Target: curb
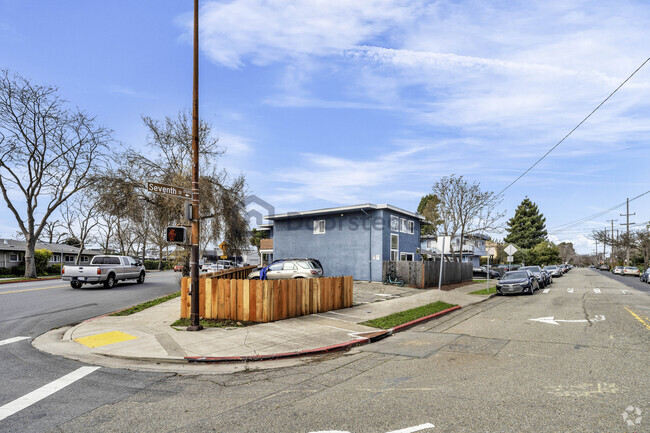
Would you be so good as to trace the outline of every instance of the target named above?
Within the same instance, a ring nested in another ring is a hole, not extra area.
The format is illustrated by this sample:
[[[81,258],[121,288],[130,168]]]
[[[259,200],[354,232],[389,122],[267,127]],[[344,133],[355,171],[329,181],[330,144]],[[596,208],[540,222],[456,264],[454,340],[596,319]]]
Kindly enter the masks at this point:
[[[12,284],[30,282],[39,281],[43,281],[60,279],[61,277],[59,276],[57,277],[51,277],[37,278],[25,279],[21,279],[17,281],[16,280],[6,281],[0,281],[0,285],[5,284]]]
[[[426,316],[422,317],[406,323],[397,326],[391,329],[392,333],[400,332],[405,330],[416,325],[430,320],[447,314],[451,312],[462,308],[461,306],[457,305],[451,308]]]
[[[250,362],[276,360],[323,354],[350,349],[357,346],[373,343],[416,325],[447,314],[462,308],[463,307],[457,305],[448,309],[414,320],[384,331],[379,331],[368,337],[360,337],[354,340],[334,345],[313,349],[309,349],[301,351],[275,354],[244,356],[220,357],[184,357],[190,363],[217,363],[240,362]]]

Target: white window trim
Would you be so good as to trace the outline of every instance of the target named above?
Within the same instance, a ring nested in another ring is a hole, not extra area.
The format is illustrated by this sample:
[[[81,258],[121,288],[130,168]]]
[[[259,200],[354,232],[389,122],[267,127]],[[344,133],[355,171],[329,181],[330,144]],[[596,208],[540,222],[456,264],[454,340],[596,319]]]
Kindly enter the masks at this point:
[[[396,216],[391,215],[390,220],[390,227],[391,231],[399,232],[400,230],[400,218]],[[393,222],[396,221],[397,221],[396,227],[395,228]]]
[[[392,262],[393,260],[393,253],[395,253],[395,259],[396,261],[399,257],[399,235],[397,234],[391,234],[390,247],[390,258]],[[392,243],[393,238],[397,238],[397,248],[393,248],[393,241]]]
[[[403,218],[400,218],[400,230],[402,233],[413,234],[414,234],[414,221]]]
[[[326,231],[325,226],[326,228],[325,220],[314,220],[313,225],[313,234],[325,234]]]
[[[400,261],[414,261],[414,253],[411,253],[404,252],[400,253]],[[410,256],[410,260],[406,258],[409,256]]]
[[[9,262],[14,263],[20,262],[20,254],[16,253],[10,253],[9,256]],[[14,260],[13,258],[15,255],[16,259]]]

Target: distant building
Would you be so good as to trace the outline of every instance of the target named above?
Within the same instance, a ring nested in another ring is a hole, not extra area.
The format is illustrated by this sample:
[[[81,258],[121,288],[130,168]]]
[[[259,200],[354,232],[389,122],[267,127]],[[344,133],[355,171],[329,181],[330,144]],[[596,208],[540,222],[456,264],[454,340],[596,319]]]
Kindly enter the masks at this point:
[[[262,243],[260,250],[267,264],[274,259],[308,257],[318,259],[322,264],[326,276],[352,275],[356,280],[382,281],[382,262],[390,260],[420,260],[420,223],[424,220],[423,216],[386,204],[363,204],[357,205],[272,215],[265,217],[274,223],[269,228],[271,238]]]
[[[460,246],[460,236],[444,236],[428,235],[422,236],[421,245],[421,253],[433,257],[440,256],[440,251],[443,246],[443,237],[444,239],[444,254],[446,258],[452,257],[451,247],[453,244],[453,249],[457,257],[461,257],[461,262],[471,262],[476,267],[480,266],[480,257],[486,255],[486,241],[490,238],[486,235],[479,234],[475,235],[467,235],[464,239],[462,250]]]
[[[14,267],[20,265],[24,260],[26,249],[26,242],[17,240],[7,239],[0,239],[0,266],[5,268]],[[67,245],[37,242],[35,250],[46,249],[53,253],[49,264],[74,264],[78,254],[79,248]],[[84,249],[80,261],[81,264],[88,264],[91,258],[101,252]]]

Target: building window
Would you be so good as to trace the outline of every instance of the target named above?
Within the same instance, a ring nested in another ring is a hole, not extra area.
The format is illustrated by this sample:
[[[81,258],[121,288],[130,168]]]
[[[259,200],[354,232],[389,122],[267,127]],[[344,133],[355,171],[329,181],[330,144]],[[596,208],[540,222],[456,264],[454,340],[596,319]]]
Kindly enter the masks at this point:
[[[313,233],[316,234],[324,234],[325,232],[325,220],[315,220],[313,226]]]
[[[81,258],[81,262],[87,262],[89,261],[89,257],[85,256],[82,256]]]
[[[60,255],[52,255],[51,259],[50,257],[50,262],[59,262],[60,260]]]
[[[400,226],[400,218],[396,216],[391,216],[391,231],[399,232]]]
[[[414,259],[414,254],[412,253],[401,253],[400,256],[400,260],[405,261],[413,261]]]
[[[391,246],[390,259],[392,261],[397,261],[399,258],[399,235],[395,234],[391,234],[391,243],[390,248]]]
[[[20,257],[19,254],[17,254],[13,253],[9,255],[9,261],[12,262],[18,262],[20,261]]]
[[[414,223],[413,221],[402,218],[401,221],[401,232],[411,234],[415,233],[414,232]]]

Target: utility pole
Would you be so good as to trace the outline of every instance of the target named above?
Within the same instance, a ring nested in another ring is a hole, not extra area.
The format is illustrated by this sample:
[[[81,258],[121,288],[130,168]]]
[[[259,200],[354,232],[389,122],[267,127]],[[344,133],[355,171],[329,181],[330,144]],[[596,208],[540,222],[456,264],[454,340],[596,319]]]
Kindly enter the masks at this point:
[[[192,141],[192,154],[193,158],[192,173],[192,190],[191,251],[190,268],[191,280],[190,286],[191,294],[191,302],[190,325],[186,331],[198,331],[204,328],[200,325],[199,314],[199,304],[200,300],[199,295],[199,123],[198,100],[198,57],[199,53],[198,49],[199,37],[198,25],[199,17],[198,13],[199,5],[199,0],[194,0],[194,14],[193,87]]]
[[[629,266],[629,247],[630,239],[629,226],[635,224],[634,222],[630,223],[629,218],[630,216],[634,216],[635,214],[636,213],[630,214],[629,211],[629,197],[627,200],[626,214],[620,214],[620,216],[626,216],[626,223],[624,224],[619,224],[622,225],[626,225],[627,230],[626,237],[626,258],[625,262],[626,266]]]
[[[616,220],[617,222],[616,218],[611,220],[606,220],[611,223],[611,252],[610,256],[611,268],[612,270],[614,267],[614,232],[613,225]]]

